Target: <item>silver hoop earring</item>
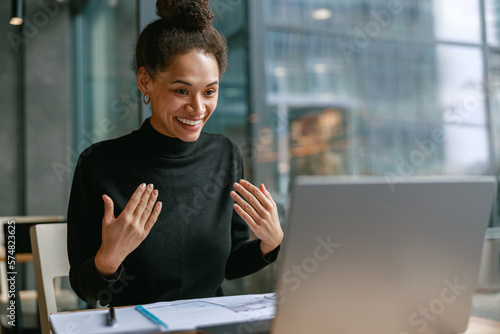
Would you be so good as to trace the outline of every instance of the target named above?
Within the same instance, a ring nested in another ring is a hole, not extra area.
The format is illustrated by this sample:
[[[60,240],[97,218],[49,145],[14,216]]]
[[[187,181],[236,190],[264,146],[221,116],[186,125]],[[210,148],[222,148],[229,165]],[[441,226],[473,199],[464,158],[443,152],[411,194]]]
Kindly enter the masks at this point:
[[[144,94],[143,96],[143,100],[144,104],[149,105],[150,103],[150,97],[148,95]],[[148,98],[148,100],[145,99]]]

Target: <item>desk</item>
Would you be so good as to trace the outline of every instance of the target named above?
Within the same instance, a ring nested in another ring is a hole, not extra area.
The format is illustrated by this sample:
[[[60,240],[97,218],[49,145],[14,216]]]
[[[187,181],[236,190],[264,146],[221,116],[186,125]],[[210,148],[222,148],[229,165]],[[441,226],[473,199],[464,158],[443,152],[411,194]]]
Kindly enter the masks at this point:
[[[467,331],[462,334],[500,334],[500,322],[490,320],[476,317],[470,317],[469,325]],[[195,331],[185,331],[183,332],[170,332],[173,334],[199,334]],[[94,310],[82,310],[80,311],[72,311],[75,312],[91,312]],[[157,332],[151,334],[162,334],[165,332]],[[53,334],[58,334],[53,329],[52,330]]]
[[[486,319],[474,317],[471,317],[467,331],[463,334],[500,334],[500,322],[498,322]]]
[[[51,315],[51,324],[54,334],[60,334],[72,328],[75,333],[84,328],[87,332],[116,333],[139,331],[151,333],[157,333],[159,327],[151,321],[151,317],[156,317],[168,323],[173,333],[195,334],[194,328],[201,326],[205,327],[226,322],[240,324],[248,324],[247,320],[270,319],[275,313],[276,302],[273,294],[257,294],[253,295],[247,295],[205,298],[148,304],[144,306],[151,312],[150,317],[144,316],[144,312],[137,311],[135,307],[116,307],[117,324],[112,327],[107,327],[105,319],[109,313],[108,309],[84,310],[73,312],[59,313]],[[500,334],[500,322],[493,321],[476,317],[470,317],[468,330],[464,334]],[[234,331],[235,326],[218,330]]]
[[[498,322],[486,319],[474,317],[471,317],[469,323],[468,329],[464,334],[500,334],[500,322]],[[194,330],[189,332],[185,332],[171,333],[174,334],[198,334]],[[159,332],[153,334],[164,334]]]
[[[469,323],[468,329],[464,334],[500,334],[500,322],[475,317],[471,317]],[[190,331],[192,332],[172,333],[175,334],[197,334],[196,332]],[[154,334],[160,334],[159,332]]]

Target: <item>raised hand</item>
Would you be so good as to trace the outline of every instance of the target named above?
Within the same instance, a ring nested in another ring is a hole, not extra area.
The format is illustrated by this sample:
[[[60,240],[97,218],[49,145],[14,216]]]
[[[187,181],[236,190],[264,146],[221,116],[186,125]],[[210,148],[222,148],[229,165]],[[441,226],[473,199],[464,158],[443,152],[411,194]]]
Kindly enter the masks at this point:
[[[258,188],[249,182],[241,179],[239,183],[234,183],[234,187],[239,194],[234,191],[231,192],[231,197],[235,200],[234,209],[248,225],[257,238],[261,239],[261,251],[263,255],[266,255],[279,246],[283,239],[284,234],[280,225],[279,218],[277,210],[277,206],[272,197],[263,184]]]
[[[109,196],[103,195],[105,210],[102,222],[102,244],[96,255],[94,260],[97,269],[102,276],[110,276],[115,273],[120,265],[130,253],[138,247],[147,236],[155,223],[161,211],[162,206],[161,202],[156,203],[158,195],[158,190],[154,190],[153,184],[141,184],[132,195],[126,206],[116,219],[114,215],[114,202]]]

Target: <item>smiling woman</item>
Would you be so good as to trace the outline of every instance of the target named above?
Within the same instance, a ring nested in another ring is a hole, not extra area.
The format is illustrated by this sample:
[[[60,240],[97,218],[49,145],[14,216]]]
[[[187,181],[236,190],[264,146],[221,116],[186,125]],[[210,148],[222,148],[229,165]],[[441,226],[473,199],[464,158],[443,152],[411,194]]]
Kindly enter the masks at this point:
[[[283,236],[275,202],[263,184],[257,187],[244,180],[241,149],[226,136],[203,133],[202,129],[217,107],[220,80],[227,64],[227,48],[225,39],[210,25],[213,16],[208,7],[208,0],[159,0],[156,5],[160,19],[149,24],[140,35],[136,50],[137,84],[144,96],[144,101],[151,104],[152,116],[144,122],[141,128],[123,137],[94,144],[81,154],[75,171],[67,217],[68,225],[68,252],[70,263],[70,278],[73,289],[83,300],[116,306],[171,300],[222,295],[221,283],[225,279],[239,278],[258,271],[276,259]],[[250,228],[258,239],[249,241]]]
[[[153,111],[150,124],[159,132],[170,137],[175,137],[187,142],[197,141],[203,127],[217,106],[219,82],[219,72],[217,63],[214,56],[198,50],[193,50],[186,54],[177,56],[167,70],[160,73],[153,80],[143,66],[139,71],[138,78],[138,85],[143,93],[150,97]]]

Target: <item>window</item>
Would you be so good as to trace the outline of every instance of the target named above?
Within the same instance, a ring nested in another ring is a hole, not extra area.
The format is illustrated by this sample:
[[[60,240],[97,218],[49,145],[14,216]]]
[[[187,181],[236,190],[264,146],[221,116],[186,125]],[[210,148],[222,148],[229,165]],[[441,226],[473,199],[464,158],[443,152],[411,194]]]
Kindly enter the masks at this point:
[[[277,0],[262,2],[265,49],[266,110],[257,110],[259,122],[253,131],[260,134],[254,144],[257,148],[254,167],[262,181],[279,194],[287,194],[293,177],[300,174],[357,175],[382,175],[390,180],[416,175],[498,175],[497,157],[500,152],[500,140],[494,136],[499,130],[498,69],[499,59],[498,36],[500,0],[485,1],[486,15],[481,17],[482,0],[468,0],[450,4],[443,0],[410,2],[377,0],[336,1],[316,0]],[[490,52],[483,54],[487,35]],[[488,29],[482,31],[483,21]]]
[[[391,180],[417,175],[499,175],[500,151],[500,23],[500,0],[465,0],[451,4],[444,0],[427,0],[408,2],[396,0],[276,0],[228,1],[211,1],[215,27],[227,37],[229,48],[229,65],[221,85],[218,108],[205,127],[205,131],[226,134],[242,146],[248,178],[263,183],[279,197],[287,198],[294,177],[301,174],[356,175],[381,175]],[[140,123],[140,96],[130,64],[137,35],[137,2],[114,0],[107,1],[89,0],[75,20],[76,41],[75,140],[78,153],[95,141],[116,137],[137,128]],[[498,217],[494,215],[493,224],[498,225]]]
[[[238,143],[245,153],[245,149],[250,149],[251,143],[247,141],[248,134],[249,94],[249,89],[248,85],[249,79],[248,45],[247,22],[247,6],[246,1],[230,1],[224,2],[210,1],[211,9],[215,16],[213,23],[214,27],[226,37],[228,45],[228,66],[225,74],[221,82],[219,93],[218,107],[202,131],[214,133],[224,133]],[[246,166],[250,165],[249,161],[246,161]]]
[[[79,153],[93,143],[127,134],[138,127],[140,123],[139,104],[141,96],[136,84],[136,79],[131,67],[135,44],[138,37],[137,8],[135,1],[127,1],[113,0],[107,1],[89,0],[74,19],[74,39],[75,81],[74,98],[75,108],[74,119],[75,149]]]

